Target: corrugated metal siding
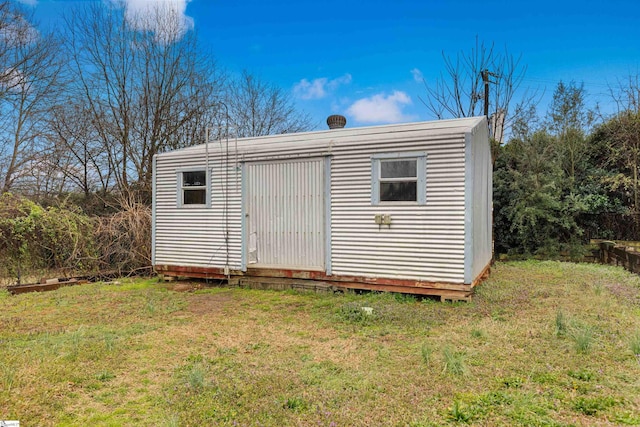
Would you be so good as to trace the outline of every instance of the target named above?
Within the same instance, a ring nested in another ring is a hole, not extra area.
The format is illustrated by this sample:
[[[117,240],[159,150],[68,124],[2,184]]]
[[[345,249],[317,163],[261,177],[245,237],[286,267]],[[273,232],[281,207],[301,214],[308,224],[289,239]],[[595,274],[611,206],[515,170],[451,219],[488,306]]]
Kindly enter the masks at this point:
[[[475,279],[482,271],[490,261],[493,255],[492,238],[492,229],[493,225],[492,214],[492,166],[490,146],[488,142],[488,130],[486,126],[480,124],[472,135],[472,159],[473,165],[472,192],[467,196],[471,198],[473,212],[472,219],[473,223],[472,230],[472,257],[471,280]]]
[[[247,162],[272,159],[295,158],[300,159],[331,154],[331,261],[333,274],[412,279],[460,283],[464,282],[464,193],[465,189],[464,134],[479,123],[478,118],[448,121],[341,130],[303,134],[284,135],[237,141],[237,155],[232,142],[229,170],[232,183],[241,181],[233,159]],[[175,168],[204,164],[204,147],[200,146],[158,155],[156,264],[207,266],[224,266],[224,242],[222,202],[220,191],[220,157],[213,153],[211,157],[214,168],[212,209],[175,209]],[[392,153],[404,151],[426,151],[426,206],[371,206],[371,155],[378,153]],[[241,209],[240,184],[229,187],[230,247],[231,268],[241,268]],[[393,225],[389,228],[373,223],[376,213],[391,214]],[[213,152],[222,148],[210,143],[208,148]]]
[[[183,168],[200,167],[205,168],[206,163],[204,155],[189,158],[161,155],[157,157],[156,178],[156,209],[155,264],[210,267],[224,267],[227,263],[227,247],[229,266],[233,269],[241,269],[240,173],[231,156],[227,175],[223,166],[225,157],[213,152],[209,158],[209,167],[211,171],[211,208],[200,207],[196,208],[190,207],[177,208],[177,170]],[[229,240],[227,245],[226,238],[227,224]]]
[[[332,268],[334,274],[376,277],[405,278],[462,283],[463,279],[464,253],[464,142],[462,134],[443,139],[426,136],[408,143],[390,143],[384,140],[369,144],[365,147],[353,147],[347,144],[336,146],[333,151],[332,170]],[[426,206],[396,205],[371,206],[371,155],[375,153],[426,151]],[[391,227],[375,225],[374,218],[377,213],[391,215],[392,222]]]
[[[244,167],[247,174],[245,182],[248,236],[248,266],[311,269],[324,270],[324,264],[324,160],[320,158],[311,160],[298,160],[261,163],[249,163]]]

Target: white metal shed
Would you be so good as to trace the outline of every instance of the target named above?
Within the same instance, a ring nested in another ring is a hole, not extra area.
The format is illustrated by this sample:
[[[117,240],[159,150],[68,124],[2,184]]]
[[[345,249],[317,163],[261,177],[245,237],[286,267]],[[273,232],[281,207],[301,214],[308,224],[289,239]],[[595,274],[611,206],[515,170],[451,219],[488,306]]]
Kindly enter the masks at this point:
[[[272,277],[314,280],[340,287],[408,292],[449,297],[468,296],[480,277],[487,272],[492,256],[492,165],[486,118],[482,117],[345,129],[217,141],[157,155],[154,160],[152,258],[156,270],[163,275],[239,279]]]

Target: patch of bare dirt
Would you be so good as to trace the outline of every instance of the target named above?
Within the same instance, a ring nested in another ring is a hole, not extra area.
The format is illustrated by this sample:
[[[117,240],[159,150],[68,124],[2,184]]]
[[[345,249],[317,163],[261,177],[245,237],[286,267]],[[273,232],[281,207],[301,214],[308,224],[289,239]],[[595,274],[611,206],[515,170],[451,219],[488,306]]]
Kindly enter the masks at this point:
[[[192,292],[197,290],[205,288],[204,284],[195,282],[175,282],[171,288],[172,290],[178,292]]]
[[[203,315],[216,313],[232,304],[236,304],[236,300],[233,297],[231,292],[221,292],[223,293],[209,294],[204,294],[194,295],[189,298],[189,304],[187,308],[188,311],[194,314]]]

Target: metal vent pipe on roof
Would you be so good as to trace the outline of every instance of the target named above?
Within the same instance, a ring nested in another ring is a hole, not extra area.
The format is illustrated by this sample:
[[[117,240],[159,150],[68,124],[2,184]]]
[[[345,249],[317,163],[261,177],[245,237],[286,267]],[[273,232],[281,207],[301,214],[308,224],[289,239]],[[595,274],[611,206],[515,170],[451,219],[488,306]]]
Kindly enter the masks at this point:
[[[345,117],[341,115],[330,115],[327,119],[327,124],[329,127],[329,129],[333,129],[344,128],[346,124],[347,121]]]

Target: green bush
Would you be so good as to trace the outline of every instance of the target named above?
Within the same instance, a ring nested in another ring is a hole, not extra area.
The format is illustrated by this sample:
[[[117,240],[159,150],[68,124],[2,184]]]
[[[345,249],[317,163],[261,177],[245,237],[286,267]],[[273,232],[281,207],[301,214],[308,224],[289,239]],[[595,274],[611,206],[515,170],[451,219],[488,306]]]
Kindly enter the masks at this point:
[[[77,271],[83,271],[92,270],[95,266],[97,256],[95,248],[94,233],[95,221],[82,213],[78,207],[64,205],[60,207],[50,207],[44,210],[40,219],[41,249],[40,253],[46,266],[57,270],[62,269],[69,269]]]
[[[66,271],[91,270],[94,266],[97,258],[93,239],[94,229],[94,221],[75,207],[62,204],[61,206],[44,208],[26,198],[7,193],[0,195],[0,260],[5,270],[0,275],[14,277],[20,282],[22,277],[43,270]]]
[[[42,274],[62,274],[67,275],[97,271],[116,271],[121,274],[127,274],[134,271],[140,271],[150,266],[151,243],[151,213],[148,207],[135,201],[123,202],[118,212],[102,217],[89,217],[77,206],[64,202],[45,208],[21,196],[5,193],[0,196],[0,278],[15,278],[19,283],[29,275],[32,279]]]

